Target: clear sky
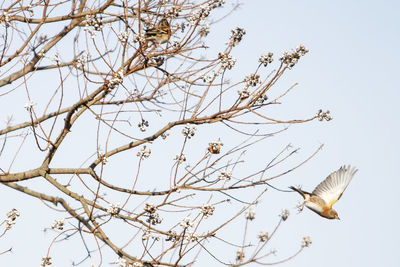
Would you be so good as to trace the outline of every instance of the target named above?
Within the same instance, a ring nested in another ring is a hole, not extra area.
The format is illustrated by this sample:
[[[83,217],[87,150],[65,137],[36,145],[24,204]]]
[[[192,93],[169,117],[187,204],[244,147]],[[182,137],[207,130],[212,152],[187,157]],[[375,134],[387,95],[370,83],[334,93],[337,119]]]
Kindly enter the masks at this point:
[[[326,220],[307,210],[297,215],[295,207],[302,198],[298,195],[270,190],[262,201],[262,209],[256,208],[257,216],[253,229],[271,231],[281,209],[288,208],[291,214],[270,246],[279,252],[271,261],[290,256],[298,247],[303,236],[310,236],[314,243],[297,257],[281,266],[335,267],[374,266],[396,267],[400,264],[399,244],[400,236],[400,217],[398,213],[400,178],[398,171],[400,164],[400,122],[399,118],[400,82],[400,15],[400,1],[288,1],[248,0],[229,17],[211,28],[210,44],[226,42],[231,29],[237,26],[245,28],[247,32],[244,39],[232,53],[238,60],[237,65],[244,76],[254,71],[259,55],[273,51],[276,59],[285,50],[289,50],[302,43],[311,51],[276,85],[286,88],[295,83],[300,83],[286,98],[285,107],[277,115],[286,118],[314,116],[318,109],[330,110],[333,118],[331,122],[315,122],[294,127],[277,138],[266,149],[265,156],[269,159],[268,149],[274,150],[289,143],[301,148],[301,157],[305,158],[321,144],[325,144],[323,150],[304,166],[273,184],[284,189],[291,185],[301,185],[304,190],[311,190],[329,174],[344,164],[351,164],[360,169],[339,202],[334,205],[342,220],[338,221]],[[15,252],[0,256],[1,265],[15,267],[24,265],[37,266],[40,259],[37,255],[44,255],[51,238],[41,230],[49,226],[53,219],[39,217],[33,221],[22,220],[44,214],[47,208],[37,202],[30,208],[28,196],[18,195],[14,205],[23,215],[17,225],[0,243],[0,251],[8,248],[8,244],[14,244]],[[64,265],[54,266],[70,266],[75,251],[81,251],[82,246],[66,249]],[[15,194],[2,186],[0,200],[6,201]],[[26,242],[30,245],[29,251],[20,253]],[[0,207],[2,215],[12,206]],[[254,160],[262,158],[264,154],[254,154]],[[104,267],[113,260],[107,258]],[[85,263],[81,266],[91,266]]]

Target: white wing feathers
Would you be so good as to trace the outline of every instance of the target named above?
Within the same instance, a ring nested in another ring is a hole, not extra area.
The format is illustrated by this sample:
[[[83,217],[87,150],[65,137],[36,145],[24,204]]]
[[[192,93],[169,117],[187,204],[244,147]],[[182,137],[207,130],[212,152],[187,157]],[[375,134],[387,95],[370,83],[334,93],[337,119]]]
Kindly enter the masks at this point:
[[[352,179],[354,175],[358,170],[356,168],[349,166],[343,166],[338,170],[331,174],[322,182],[316,187],[312,193],[318,196],[324,200],[330,207],[338,200],[339,200],[342,194]]]

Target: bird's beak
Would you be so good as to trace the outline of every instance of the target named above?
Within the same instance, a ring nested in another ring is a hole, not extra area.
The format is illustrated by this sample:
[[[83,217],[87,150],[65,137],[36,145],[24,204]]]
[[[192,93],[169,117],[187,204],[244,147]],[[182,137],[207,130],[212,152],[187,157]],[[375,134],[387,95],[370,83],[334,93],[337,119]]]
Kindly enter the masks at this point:
[[[337,218],[338,220],[342,220],[338,217]]]

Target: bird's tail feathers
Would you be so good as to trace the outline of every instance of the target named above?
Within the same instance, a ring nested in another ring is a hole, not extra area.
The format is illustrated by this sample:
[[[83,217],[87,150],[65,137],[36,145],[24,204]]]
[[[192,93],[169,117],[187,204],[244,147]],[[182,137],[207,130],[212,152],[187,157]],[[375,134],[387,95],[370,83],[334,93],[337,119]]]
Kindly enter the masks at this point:
[[[294,191],[298,192],[303,198],[306,198],[306,196],[310,196],[311,194],[305,191],[304,191],[299,188],[293,187],[295,186],[292,186],[288,187]]]

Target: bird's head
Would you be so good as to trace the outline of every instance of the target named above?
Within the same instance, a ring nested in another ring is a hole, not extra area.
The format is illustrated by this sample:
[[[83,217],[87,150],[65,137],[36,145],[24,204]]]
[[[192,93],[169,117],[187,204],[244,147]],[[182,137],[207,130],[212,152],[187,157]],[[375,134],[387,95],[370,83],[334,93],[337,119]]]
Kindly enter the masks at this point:
[[[340,220],[340,219],[337,212],[335,211],[337,210],[331,209],[330,209],[328,213],[328,218],[331,219],[336,219]]]
[[[163,18],[158,24],[157,26],[160,28],[169,28],[170,26],[170,25],[167,19],[165,18]]]

